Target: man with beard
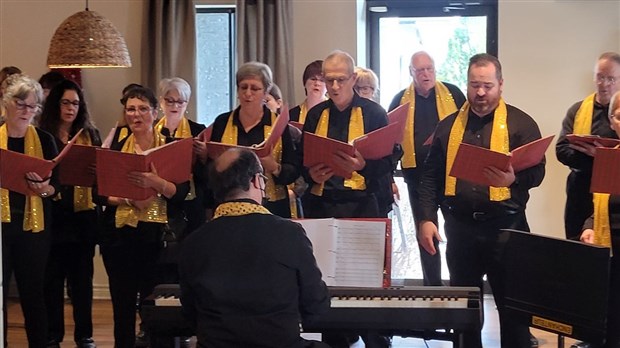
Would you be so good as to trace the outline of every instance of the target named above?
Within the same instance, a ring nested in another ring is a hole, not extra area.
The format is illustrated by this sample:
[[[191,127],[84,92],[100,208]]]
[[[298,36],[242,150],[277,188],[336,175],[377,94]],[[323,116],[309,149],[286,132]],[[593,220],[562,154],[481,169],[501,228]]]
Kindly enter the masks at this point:
[[[507,153],[520,146],[541,138],[539,127],[533,119],[522,111],[504,102],[501,96],[503,85],[501,65],[497,58],[487,54],[479,54],[472,57],[469,63],[467,93],[468,102],[456,113],[447,117],[438,124],[428,157],[422,173],[419,191],[420,199],[420,210],[419,243],[431,254],[437,253],[433,239],[441,239],[437,230],[437,206],[441,208],[445,221],[445,229],[448,240],[446,255],[452,286],[483,286],[482,278],[486,273],[498,310],[500,321],[501,348],[529,348],[531,344],[528,327],[515,322],[513,318],[504,312],[503,276],[498,258],[497,241],[500,229],[513,229],[529,231],[525,210],[529,195],[528,190],[539,185],[543,179],[545,171],[544,159],[540,164],[516,173],[511,166],[505,171],[495,167],[485,167],[484,174],[492,185],[482,186],[452,177],[449,173],[461,142],[491,149],[498,152]],[[472,348],[482,347],[480,334],[465,334],[464,346]]]

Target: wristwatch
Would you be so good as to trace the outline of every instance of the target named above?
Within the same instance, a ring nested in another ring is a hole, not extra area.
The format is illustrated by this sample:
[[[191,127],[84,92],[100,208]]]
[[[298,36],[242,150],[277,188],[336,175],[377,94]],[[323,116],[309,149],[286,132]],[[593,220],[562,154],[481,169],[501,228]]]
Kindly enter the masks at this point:
[[[42,198],[45,198],[49,196],[50,195],[49,192],[43,192],[38,195]]]

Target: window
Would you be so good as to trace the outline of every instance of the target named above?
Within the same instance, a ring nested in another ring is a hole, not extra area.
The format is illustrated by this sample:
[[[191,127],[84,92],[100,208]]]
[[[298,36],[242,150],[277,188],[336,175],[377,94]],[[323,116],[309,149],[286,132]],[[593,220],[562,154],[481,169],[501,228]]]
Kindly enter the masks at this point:
[[[197,121],[207,125],[211,124],[216,116],[233,108],[235,99],[235,92],[234,88],[236,34],[235,29],[235,7],[215,7],[197,6],[196,13],[197,70],[197,87],[194,92],[197,103]]]
[[[434,58],[437,80],[451,82],[466,91],[467,70],[469,57],[477,53],[486,52],[497,55],[497,0],[482,0],[465,2],[438,0],[368,0],[367,5],[370,68],[379,75],[380,97],[380,104],[387,109],[393,97],[412,82],[409,70],[411,54],[424,49]],[[395,181],[398,186],[401,199],[399,206],[393,213],[392,277],[396,279],[422,279],[422,274],[410,203],[408,199],[407,187],[398,171]],[[442,275],[445,280],[449,276],[445,260],[445,244],[439,244],[442,255]],[[443,222],[440,215],[439,228],[443,238]]]

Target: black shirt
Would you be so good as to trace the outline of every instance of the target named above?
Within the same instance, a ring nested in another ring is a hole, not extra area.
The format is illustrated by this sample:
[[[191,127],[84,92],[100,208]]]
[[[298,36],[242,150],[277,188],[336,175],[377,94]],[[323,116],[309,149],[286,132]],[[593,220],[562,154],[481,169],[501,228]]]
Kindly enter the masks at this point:
[[[364,134],[385,126],[388,124],[386,111],[378,104],[373,101],[361,97],[355,92],[353,99],[350,105],[345,110],[341,111],[336,107],[331,99],[318,104],[308,111],[303,130],[305,132],[315,133],[322,113],[325,109],[329,108],[329,121],[327,137],[345,142],[349,142],[348,135],[350,118],[353,106],[362,108],[363,120]],[[365,179],[368,188],[370,180],[376,180],[392,171],[393,165],[393,161],[390,155],[378,160],[366,160],[366,167],[358,172]],[[333,176],[325,183],[324,190],[333,190],[348,191],[352,189],[344,186],[344,178]],[[304,177],[311,187],[315,184],[308,173],[308,168],[304,168]],[[303,154],[303,136],[300,149]]]
[[[451,129],[457,114],[453,114],[442,121],[438,124],[433,142],[422,175],[419,190],[422,214],[420,220],[437,221],[437,207],[448,208],[457,214],[465,216],[472,216],[473,212],[482,212],[494,215],[502,215],[508,212],[523,211],[529,198],[529,189],[537,186],[542,182],[545,172],[545,160],[533,167],[524,170],[515,174],[516,178],[514,183],[510,186],[511,198],[500,202],[489,201],[489,187],[478,185],[462,180],[457,180],[455,196],[444,196],[445,185],[446,151]],[[509,134],[509,147],[511,151],[520,146],[541,138],[539,128],[533,119],[527,114],[511,105],[507,105],[507,123]],[[493,112],[481,118],[470,111],[462,142],[479,146],[489,149],[494,116]]]
[[[574,123],[576,114],[582,103],[582,100],[572,105],[568,110],[562,124],[562,128],[556,146],[556,155],[559,161],[569,167],[573,171],[583,171],[586,176],[590,177],[593,163],[593,158],[569,147],[569,143],[565,135],[574,133]],[[603,105],[595,101],[593,107],[591,134],[603,137],[618,139],[616,133],[611,129],[608,114],[608,105]]]
[[[278,176],[273,176],[275,184],[282,185],[287,185],[295,181],[300,176],[299,165],[290,133],[286,129],[282,135],[282,150],[281,171]],[[239,119],[240,106],[233,111],[233,122],[237,127],[238,131],[237,138],[237,145],[250,146],[259,144],[265,140],[264,127],[272,125],[271,116],[271,111],[265,106],[263,106],[263,116],[260,122],[247,132],[245,130]],[[220,115],[216,118],[213,124],[213,132],[210,140],[216,142],[221,142],[230,115],[230,111]]]
[[[179,265],[182,306],[184,314],[195,325],[199,344],[210,348],[227,347],[302,347],[299,331],[299,321],[310,321],[329,308],[329,296],[313,254],[311,243],[300,225],[274,215],[253,213],[239,216],[223,216],[210,221],[182,242],[181,260]],[[248,203],[257,204],[249,200],[242,200]]]
[[[430,149],[429,145],[423,145],[426,141],[433,133],[439,121],[436,98],[436,89],[432,88],[428,97],[424,97],[415,92],[415,98],[414,121],[414,137],[416,157],[416,168],[403,168],[403,175],[406,182],[417,186],[421,169]],[[454,99],[455,104],[458,110],[463,105],[466,99],[461,90],[456,86],[450,83],[442,82],[448,89]],[[392,111],[399,106],[406,89],[404,89],[395,95],[390,105],[388,111]]]

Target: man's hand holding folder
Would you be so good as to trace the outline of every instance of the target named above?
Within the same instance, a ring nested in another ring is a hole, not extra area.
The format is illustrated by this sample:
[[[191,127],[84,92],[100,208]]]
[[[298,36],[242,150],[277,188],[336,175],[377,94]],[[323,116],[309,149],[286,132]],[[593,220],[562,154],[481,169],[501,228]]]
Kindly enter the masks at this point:
[[[489,149],[464,143],[460,145],[450,172],[450,176],[469,181],[473,183],[486,186],[505,187],[509,186],[514,180],[514,174],[536,165],[542,161],[545,153],[551,142],[555,136],[551,135],[529,143],[515,149],[509,154],[502,153],[493,151]]]

